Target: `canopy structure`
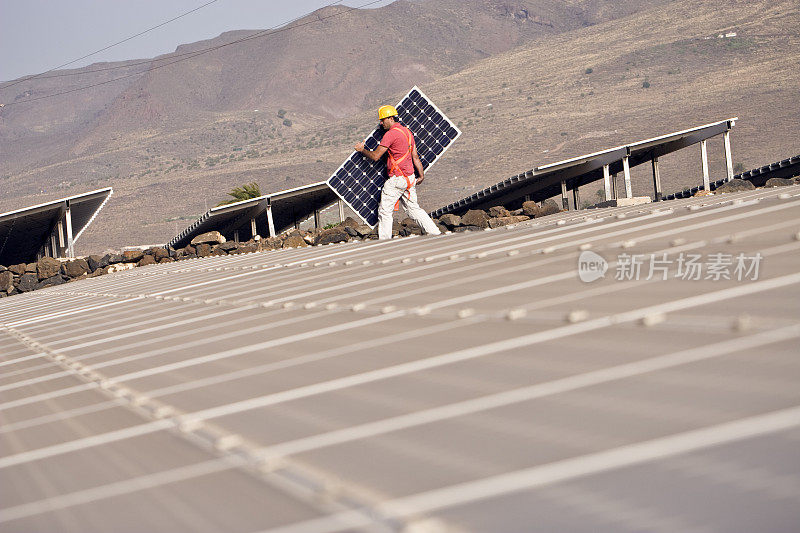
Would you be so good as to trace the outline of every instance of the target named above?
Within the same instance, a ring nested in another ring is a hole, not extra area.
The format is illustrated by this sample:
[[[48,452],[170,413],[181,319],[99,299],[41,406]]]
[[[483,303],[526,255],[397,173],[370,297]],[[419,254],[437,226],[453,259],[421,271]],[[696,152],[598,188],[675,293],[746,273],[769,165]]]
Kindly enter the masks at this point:
[[[0,264],[7,265],[32,262],[43,256],[60,257],[75,255],[74,245],[108,200],[114,189],[109,187],[5,213],[0,214]]]
[[[195,236],[211,231],[217,231],[230,240],[248,239],[258,235],[274,236],[314,215],[315,226],[319,226],[319,212],[338,201],[338,197],[324,181],[315,183],[213,208],[208,211],[187,228],[170,241],[167,245],[177,248],[188,245]],[[342,206],[340,202],[340,219],[343,218]]]
[[[720,134],[724,136],[728,180],[733,178],[733,169],[729,138],[729,133],[737,118],[721,121],[585,155],[538,167],[510,178],[435,211],[430,214],[437,217],[447,213],[462,214],[471,209],[484,209],[496,205],[503,205],[510,208],[517,208],[526,200],[542,201],[561,193],[563,208],[569,209],[568,189],[573,191],[573,205],[579,209],[579,186],[603,179],[605,200],[617,199],[616,180],[611,177],[623,172],[626,198],[632,197],[630,168],[651,161],[653,168],[654,200],[662,200],[662,193],[659,173],[658,158],[697,143],[701,143],[705,189],[709,188],[706,140]]]

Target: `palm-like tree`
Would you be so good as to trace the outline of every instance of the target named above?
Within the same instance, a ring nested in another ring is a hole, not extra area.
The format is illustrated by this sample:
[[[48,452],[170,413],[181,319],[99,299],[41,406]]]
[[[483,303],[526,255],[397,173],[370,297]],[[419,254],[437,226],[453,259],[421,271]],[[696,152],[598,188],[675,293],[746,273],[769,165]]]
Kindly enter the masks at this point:
[[[255,182],[243,185],[240,187],[235,187],[227,194],[233,198],[220,202],[217,206],[224,205],[262,196],[259,185]]]

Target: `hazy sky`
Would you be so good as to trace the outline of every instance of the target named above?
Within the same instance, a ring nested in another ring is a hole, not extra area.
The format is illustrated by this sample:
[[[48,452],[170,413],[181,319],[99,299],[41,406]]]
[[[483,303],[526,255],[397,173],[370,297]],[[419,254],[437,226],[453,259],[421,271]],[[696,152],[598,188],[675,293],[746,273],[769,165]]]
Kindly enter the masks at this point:
[[[22,76],[40,73],[83,56],[169,20],[204,4],[210,0],[0,0],[0,80],[11,80]],[[206,7],[134,39],[66,67],[73,68],[97,62],[147,58],[174,51],[178,45],[214,37],[228,30],[271,28],[330,3],[334,0],[218,0]],[[343,0],[342,5],[361,6],[372,0]],[[388,4],[392,0],[383,0],[368,7],[377,7]]]

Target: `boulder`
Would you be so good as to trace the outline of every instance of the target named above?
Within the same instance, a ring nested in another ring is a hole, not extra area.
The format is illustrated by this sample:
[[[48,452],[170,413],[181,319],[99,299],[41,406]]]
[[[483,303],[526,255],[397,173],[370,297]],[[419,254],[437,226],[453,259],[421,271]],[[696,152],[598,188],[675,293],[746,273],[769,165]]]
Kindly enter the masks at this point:
[[[712,196],[715,194],[712,191],[700,190],[694,194],[693,197]]]
[[[355,227],[351,226],[343,226],[344,229],[350,237],[359,237],[359,234]]]
[[[55,275],[50,277],[46,279],[40,281],[35,287],[35,289],[39,289],[52,286],[60,285],[66,282],[59,273]]]
[[[100,267],[95,270],[90,274],[87,277],[91,278],[100,276],[108,273],[110,268],[112,268],[108,265],[105,266],[101,267]]]
[[[33,262],[35,263],[30,263],[26,264],[26,267],[25,272],[28,273],[36,273],[37,271],[37,263]]]
[[[88,264],[91,271],[94,271],[104,267],[108,266],[108,256],[91,255],[86,258]]]
[[[81,258],[68,261],[62,264],[62,270],[64,274],[70,278],[76,278],[88,273],[90,271],[89,266],[87,261]]]
[[[282,248],[282,240],[277,237],[271,237],[260,240],[258,243],[258,250],[274,250]]]
[[[108,267],[108,273],[110,273],[132,269],[137,267],[135,263],[116,263]]]
[[[211,253],[211,245],[204,243],[202,244],[198,244],[195,248],[197,257],[208,257]]]
[[[485,229],[478,226],[470,225],[463,225],[461,226],[455,227],[453,231],[457,233],[459,232],[474,231],[478,231],[483,229]]]
[[[26,265],[23,263],[19,264],[8,266],[8,270],[17,275],[18,276],[22,276],[26,271]]]
[[[407,236],[412,234],[417,235],[422,235],[423,231],[420,225],[409,217],[404,219],[401,223],[400,235]]]
[[[0,272],[3,272],[9,270],[4,265],[0,265]]]
[[[165,257],[158,260],[159,265],[160,264],[174,262],[175,260],[174,258],[170,257]]]
[[[522,214],[527,216],[531,218],[536,218],[540,216],[542,211],[538,204],[533,201],[527,201],[522,204]]]
[[[187,246],[183,248],[184,254],[188,256],[196,256],[196,249],[194,246],[188,245]]]
[[[358,234],[358,236],[363,238],[368,236],[377,234],[377,229],[369,226],[365,224],[359,224],[355,229]]]
[[[7,293],[14,288],[14,280],[13,273],[7,270],[0,273],[0,293]]]
[[[729,193],[733,192],[754,190],[755,186],[749,181],[740,179],[734,179],[716,188],[714,192],[721,193]]]
[[[481,210],[470,210],[461,217],[461,223],[465,226],[476,226],[482,229],[488,227],[488,223],[489,217],[485,211]]]
[[[355,228],[360,223],[353,218],[348,216],[342,223],[341,225],[346,228],[347,227]]]
[[[40,281],[50,278],[59,274],[61,262],[51,257],[42,257],[37,263],[37,274]]]
[[[773,187],[777,187],[794,185],[795,183],[793,179],[779,178],[771,178],[766,181],[764,186],[768,188]]]
[[[239,246],[239,244],[233,241],[229,241],[224,243],[219,244],[219,245],[214,248],[222,250],[226,252],[229,252],[235,249]]]
[[[503,206],[493,206],[489,208],[488,213],[491,218],[502,218],[511,216],[511,213]]]
[[[166,248],[160,247],[151,247],[147,252],[154,257],[158,261],[166,257],[170,256],[169,252]]]
[[[111,265],[125,262],[125,258],[120,254],[109,254],[106,256],[109,264]]]
[[[306,247],[310,245],[300,236],[298,235],[289,235],[283,242],[283,248],[287,248]]]
[[[554,214],[559,213],[561,209],[557,202],[551,198],[546,200],[542,203],[540,216],[545,216]]]
[[[314,245],[320,245],[343,242],[347,242],[350,238],[350,236],[344,227],[339,226],[325,230],[324,230],[317,235],[314,241]]]
[[[192,239],[190,245],[206,244],[221,244],[226,242],[226,238],[218,231],[211,231],[197,236]]]
[[[505,226],[510,224],[514,224],[528,220],[530,217],[523,215],[518,216],[513,216],[501,217],[493,218],[489,220],[489,227],[494,228]]]
[[[250,253],[258,251],[258,248],[256,244],[242,244],[237,248],[229,252],[233,255],[237,254]]]
[[[38,282],[38,275],[31,273],[25,273],[21,275],[16,287],[19,292],[27,292],[31,291],[35,289]]]
[[[462,224],[462,219],[460,216],[453,214],[445,214],[439,217],[439,222],[446,227],[451,229],[458,226]]]
[[[140,250],[127,250],[122,253],[123,259],[124,257],[124,262],[129,263],[136,263],[141,260],[145,256],[144,251]]]
[[[137,267],[145,266],[158,263],[153,255],[144,255],[137,263]]]
[[[227,255],[229,254],[225,251],[216,247],[214,247],[211,252],[209,256],[220,256]]]
[[[441,233],[444,233],[450,231],[448,228],[439,222],[438,221],[434,221],[434,222]]]

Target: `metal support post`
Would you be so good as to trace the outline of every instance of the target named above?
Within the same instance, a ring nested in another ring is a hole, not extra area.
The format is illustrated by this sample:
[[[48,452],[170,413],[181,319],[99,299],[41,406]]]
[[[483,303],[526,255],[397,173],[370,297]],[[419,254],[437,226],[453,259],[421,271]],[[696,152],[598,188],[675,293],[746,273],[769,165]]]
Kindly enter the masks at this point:
[[[579,187],[576,185],[573,189],[573,203],[574,201],[575,210],[579,210],[581,209],[580,202]]]
[[[339,222],[344,222],[344,204],[343,200],[339,199],[338,202]]]
[[[524,200],[525,202],[530,201],[530,195],[524,195]]]
[[[654,157],[652,160],[652,167],[654,187],[654,201],[661,201],[662,197],[662,192],[660,178],[658,157]]]
[[[569,203],[568,199],[566,181],[562,179],[561,183],[562,199],[562,206],[564,210],[569,210]]]
[[[234,242],[239,243],[239,232],[238,230],[234,230],[233,236],[234,238]]]
[[[275,237],[276,235],[273,217],[272,212],[271,205],[268,204],[266,210],[268,226],[269,237]]]
[[[52,253],[52,258],[56,258],[60,257],[60,252],[57,244],[55,232],[53,232],[50,236],[50,246]]]
[[[700,144],[701,148],[702,170],[704,191],[710,191],[709,167],[708,165],[707,140],[703,139]]]
[[[730,141],[730,132],[726,130],[723,134],[725,154],[727,171],[727,181],[733,180],[733,166],[731,150]]]
[[[609,169],[609,165],[604,165],[603,170],[604,188],[605,200],[607,201],[611,200],[611,195],[612,195],[610,178]]]
[[[315,209],[314,214],[314,226],[315,230],[319,230],[321,225],[320,218],[320,211]]]
[[[623,158],[623,168],[625,184],[625,188],[626,198],[632,198],[632,192],[630,171],[629,162],[629,157],[627,156]]]
[[[73,229],[72,225],[71,208],[68,202],[67,204],[65,214],[66,227],[67,237],[67,243],[68,257],[72,258],[75,257],[74,246]]]
[[[611,175],[611,198],[614,199],[618,199],[617,182],[617,173],[615,173]]]
[[[257,233],[257,229],[256,220],[254,216],[250,221],[251,231],[251,238],[255,237]]]

